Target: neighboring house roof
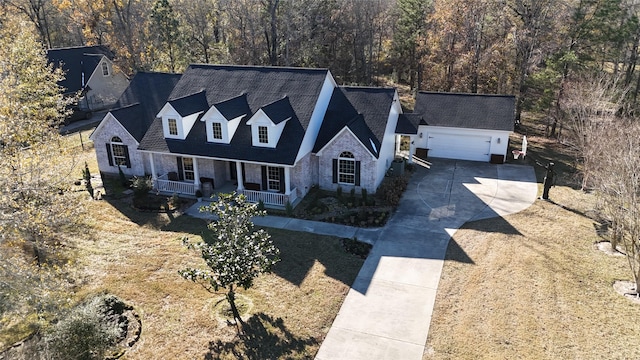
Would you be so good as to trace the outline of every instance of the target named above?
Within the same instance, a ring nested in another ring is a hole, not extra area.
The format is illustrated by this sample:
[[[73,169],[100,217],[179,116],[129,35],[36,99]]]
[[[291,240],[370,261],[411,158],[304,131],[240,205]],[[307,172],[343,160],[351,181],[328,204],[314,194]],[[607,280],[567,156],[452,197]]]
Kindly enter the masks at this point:
[[[339,87],[334,90],[322,125],[319,132],[313,151],[317,153],[331,141],[343,128],[348,127],[351,131],[369,151],[373,155],[378,159],[381,146],[395,93],[395,88],[349,87]]]
[[[148,129],[156,115],[164,105],[168,96],[180,78],[180,74],[174,74],[147,72],[138,72],[130,82],[128,86],[110,112],[127,130],[139,143]]]
[[[421,125],[479,129],[513,131],[515,114],[515,97],[507,95],[474,94],[454,93],[422,92],[417,93],[414,113],[421,115],[424,121]]]
[[[395,134],[405,134],[409,135],[418,133],[418,125],[426,125],[421,115],[413,113],[405,113],[399,115],[398,121],[396,125]]]
[[[65,79],[58,84],[65,88],[65,93],[70,93],[82,90],[100,62],[104,55],[111,60],[114,56],[113,52],[103,45],[96,46],[89,46],[49,49],[47,52],[48,62],[58,66],[62,63],[62,68],[65,73]],[[84,85],[83,82],[83,73],[84,75]]]
[[[170,102],[204,90],[208,106],[199,110],[207,111],[210,106],[224,103],[223,107],[228,106],[241,115],[243,104],[243,94],[250,111],[240,125],[229,144],[207,142],[205,123],[200,121],[195,123],[185,140],[164,139],[161,121],[155,120],[139,145],[139,150],[249,161],[293,165],[329,70],[320,69],[217,65],[191,65],[185,72],[169,97]],[[246,124],[246,120],[258,110],[286,97],[294,115],[287,123],[275,148],[259,148],[251,145],[251,127]],[[225,103],[237,99],[235,103]]]

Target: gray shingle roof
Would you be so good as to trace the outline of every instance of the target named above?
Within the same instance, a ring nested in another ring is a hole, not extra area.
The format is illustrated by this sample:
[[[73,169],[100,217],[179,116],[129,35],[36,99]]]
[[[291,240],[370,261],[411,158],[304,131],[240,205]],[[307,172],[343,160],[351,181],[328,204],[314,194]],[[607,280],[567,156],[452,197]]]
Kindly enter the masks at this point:
[[[422,119],[421,115],[413,113],[403,113],[405,114],[400,114],[398,120],[395,131],[396,134],[405,134],[409,135],[418,133],[418,126],[421,124],[426,125]]]
[[[69,93],[76,92],[83,89],[82,78],[82,74],[85,73],[85,84],[98,65],[103,55],[113,60],[114,54],[106,46],[100,45],[95,46],[86,46],[80,47],[58,48],[46,50],[49,63],[53,63],[56,67],[62,64],[62,68],[65,73],[65,79],[58,84],[65,88],[65,93]]]
[[[138,72],[130,82],[128,86],[110,112],[127,130],[139,143],[151,124],[156,115],[164,105],[171,91],[180,78],[180,74],[173,74],[146,72]]]
[[[138,147],[142,150],[152,151],[279,164],[293,165],[326,77],[329,70],[319,69],[217,65],[191,65],[185,72],[169,97],[170,101],[194,94],[204,89],[208,106],[221,103],[245,94],[251,116],[260,108],[287,97],[295,115],[287,123],[275,149],[251,146],[251,127],[246,124],[247,116],[240,124],[229,144],[210,143],[206,141],[205,123],[199,121],[195,123],[185,140],[164,139],[161,122],[154,121]]]
[[[194,114],[200,112],[206,112],[209,108],[204,90],[199,92],[192,94],[176,99],[169,101],[169,104],[183,117]]]
[[[261,110],[275,123],[273,124],[278,124],[296,115],[295,114],[287,96],[284,98],[276,101],[261,108]]]
[[[236,118],[240,116],[249,114],[251,111],[248,104],[246,93],[215,104],[214,105],[216,108],[227,120],[231,120]]]
[[[515,97],[507,95],[473,94],[426,92],[421,92],[417,93],[414,113],[421,115],[426,124],[434,126],[513,131],[515,111]]]
[[[373,156],[378,157],[381,143],[383,139],[395,92],[394,88],[348,87],[339,87],[334,90],[313,151],[318,152],[342,130],[346,125],[368,150]]]

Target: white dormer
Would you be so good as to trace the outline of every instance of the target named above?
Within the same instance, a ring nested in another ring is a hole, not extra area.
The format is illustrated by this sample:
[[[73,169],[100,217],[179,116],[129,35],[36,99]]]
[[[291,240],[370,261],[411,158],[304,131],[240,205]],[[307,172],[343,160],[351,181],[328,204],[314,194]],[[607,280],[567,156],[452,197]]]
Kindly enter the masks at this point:
[[[270,119],[262,109],[260,109],[247,121],[247,125],[251,125],[252,141],[252,145],[259,147],[275,148],[287,122],[291,117],[285,119],[277,124]]]
[[[287,96],[283,98],[261,108],[247,121],[247,125],[251,125],[252,141],[252,145],[259,147],[275,148],[279,141],[287,122],[295,115],[294,111]]]
[[[208,142],[228,144],[230,143],[242,119],[247,114],[236,114],[235,118],[227,119],[215,105],[214,105],[204,114],[201,120],[205,122],[206,127],[207,139]]]
[[[197,110],[202,108],[202,98],[197,98],[205,96],[202,92],[182,98],[170,101],[166,103],[157,115],[157,118],[162,118],[163,131],[164,137],[168,139],[180,139],[184,141],[198,118],[205,110]],[[182,115],[176,108],[182,109]]]

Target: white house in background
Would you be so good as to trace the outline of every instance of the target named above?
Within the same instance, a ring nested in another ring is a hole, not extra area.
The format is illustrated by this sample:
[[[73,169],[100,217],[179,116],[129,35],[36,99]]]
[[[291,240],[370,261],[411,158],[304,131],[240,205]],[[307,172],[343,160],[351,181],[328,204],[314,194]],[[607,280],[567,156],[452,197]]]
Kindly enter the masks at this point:
[[[114,109],[108,113],[92,135],[101,173],[117,175],[119,166],[126,175],[150,175],[157,191],[193,195],[200,189],[207,195],[211,189],[232,187],[253,201],[273,205],[293,204],[316,185],[323,189],[334,190],[340,187],[345,191],[366,189],[370,193],[376,192],[395,156],[399,135],[408,135],[415,148],[438,145],[438,141],[426,142],[428,138],[454,134],[482,137],[486,132],[499,146],[489,148],[490,153],[505,155],[509,131],[498,129],[459,129],[451,117],[446,124],[431,125],[432,113],[429,107],[415,107],[424,112],[404,115],[395,88],[383,88],[338,86],[327,69],[216,65],[192,65],[181,75],[144,73],[136,75]],[[446,146],[436,147],[435,156],[449,155]],[[469,158],[463,150],[460,158]],[[513,127],[513,112],[510,119]]]
[[[65,94],[73,94],[81,92],[82,96],[77,104],[82,111],[93,111],[105,109],[114,105],[128,85],[129,81],[127,77],[113,65],[114,54],[105,46],[98,45],[96,46],[88,46],[50,49],[47,52],[48,61],[57,67],[61,67],[65,73],[65,79],[58,84],[65,89]]]

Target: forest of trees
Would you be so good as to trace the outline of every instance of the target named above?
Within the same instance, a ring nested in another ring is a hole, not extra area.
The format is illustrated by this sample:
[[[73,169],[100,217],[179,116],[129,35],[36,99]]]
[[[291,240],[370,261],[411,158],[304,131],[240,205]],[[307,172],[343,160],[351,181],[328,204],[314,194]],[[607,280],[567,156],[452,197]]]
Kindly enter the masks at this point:
[[[0,0],[3,11],[10,18],[21,17],[33,23],[43,45],[47,48],[99,44],[107,44],[117,55],[117,63],[128,75],[140,70],[182,72],[189,63],[221,63],[329,68],[338,81],[345,84],[380,85],[388,81],[407,84],[415,90],[514,94],[518,98],[517,121],[523,110],[530,109],[547,114],[552,124],[556,125],[562,116],[559,104],[563,95],[563,83],[585,72],[604,72],[619,79],[631,89],[624,104],[627,108],[636,108],[640,82],[636,69],[640,31],[638,17],[640,1],[632,0],[266,0]],[[552,136],[556,131],[555,125],[547,129]]]

